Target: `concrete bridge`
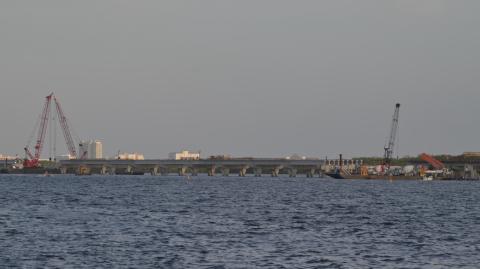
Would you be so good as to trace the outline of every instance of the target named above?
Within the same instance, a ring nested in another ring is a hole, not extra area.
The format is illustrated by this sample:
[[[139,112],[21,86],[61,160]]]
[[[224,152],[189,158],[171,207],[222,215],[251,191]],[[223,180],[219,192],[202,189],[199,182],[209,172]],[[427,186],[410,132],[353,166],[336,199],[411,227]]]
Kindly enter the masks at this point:
[[[296,177],[299,173],[311,177],[323,175],[325,160],[313,159],[300,160],[282,159],[265,159],[253,158],[251,159],[212,159],[190,160],[83,160],[63,160],[59,162],[59,166],[62,173],[91,174],[143,174],[148,173],[152,175],[162,175],[177,174],[181,176],[189,175],[194,176],[203,173],[213,176],[217,175],[228,176],[234,174],[243,177],[249,174],[258,177],[265,175],[269,175],[276,177],[282,174],[287,174],[291,177]]]

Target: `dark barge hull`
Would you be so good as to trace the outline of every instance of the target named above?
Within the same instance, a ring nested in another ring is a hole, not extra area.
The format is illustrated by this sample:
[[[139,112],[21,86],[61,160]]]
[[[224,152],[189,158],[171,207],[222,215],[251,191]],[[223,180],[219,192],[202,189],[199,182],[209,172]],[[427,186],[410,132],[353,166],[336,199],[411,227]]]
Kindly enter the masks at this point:
[[[394,176],[374,175],[363,176],[361,175],[347,175],[336,173],[326,173],[326,175],[332,178],[337,179],[355,179],[376,180],[420,180],[423,178],[419,176]]]
[[[44,173],[53,174],[59,174],[61,173],[60,169],[52,168],[26,168],[22,169],[12,169],[8,170],[8,173],[11,174],[46,174]]]
[[[358,175],[347,175],[336,173],[326,173],[326,175],[332,178],[337,179],[353,179],[376,180],[422,180],[423,178],[424,177],[416,176],[392,176],[370,175],[366,176]],[[457,178],[453,177],[437,177],[439,178],[434,178],[433,180],[456,181],[479,181],[480,179],[480,178],[465,178],[461,177]]]

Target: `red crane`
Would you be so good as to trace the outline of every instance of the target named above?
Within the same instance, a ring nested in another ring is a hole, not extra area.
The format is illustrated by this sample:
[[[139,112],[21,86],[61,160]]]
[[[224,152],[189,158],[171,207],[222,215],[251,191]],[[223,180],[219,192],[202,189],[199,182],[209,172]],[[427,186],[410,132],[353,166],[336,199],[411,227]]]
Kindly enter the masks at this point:
[[[35,153],[33,156],[29,149],[28,145],[24,148],[26,155],[24,162],[24,167],[30,168],[39,166],[39,160],[43,146],[47,127],[50,113],[51,101],[53,93],[46,97],[46,100],[40,118],[40,125],[38,130],[36,143],[35,146]]]
[[[77,154],[75,149],[75,145],[72,138],[68,124],[67,118],[65,116],[60,104],[52,92],[51,94],[47,96],[43,109],[40,116],[40,122],[39,127],[37,131],[37,138],[35,146],[35,151],[33,155],[29,149],[29,144],[24,148],[26,156],[23,164],[25,168],[35,168],[40,166],[39,160],[41,155],[44,143],[45,137],[46,132],[49,120],[51,111],[51,102],[54,98],[58,118],[63,131],[64,136],[67,146],[69,152],[72,157],[76,157]]]
[[[70,156],[77,156],[77,151],[76,153],[75,145],[72,138],[68,124],[67,118],[65,116],[60,104],[57,99],[58,98],[54,97],[58,118],[63,131],[64,136],[66,143]]]

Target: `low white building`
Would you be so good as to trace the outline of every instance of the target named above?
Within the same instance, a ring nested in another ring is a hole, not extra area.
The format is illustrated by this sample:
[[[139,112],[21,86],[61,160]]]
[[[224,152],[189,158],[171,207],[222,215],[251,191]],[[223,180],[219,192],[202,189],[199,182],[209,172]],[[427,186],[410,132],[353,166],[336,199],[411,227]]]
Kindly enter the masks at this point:
[[[200,153],[198,152],[191,152],[184,150],[180,152],[174,152],[169,154],[169,159],[176,160],[199,160],[200,158]]]
[[[89,141],[82,141],[79,146],[79,154],[80,158],[87,159],[102,159],[103,157],[103,149],[102,142],[98,140],[91,140]]]
[[[120,153],[117,157],[116,159],[121,160],[143,160],[145,159],[143,154],[137,153]]]
[[[69,154],[65,154],[67,155],[57,155],[55,158],[56,161],[69,160],[76,159],[76,156],[72,156]]]
[[[14,156],[11,156],[0,154],[0,160],[6,160],[4,159],[10,160],[14,160],[18,158]]]

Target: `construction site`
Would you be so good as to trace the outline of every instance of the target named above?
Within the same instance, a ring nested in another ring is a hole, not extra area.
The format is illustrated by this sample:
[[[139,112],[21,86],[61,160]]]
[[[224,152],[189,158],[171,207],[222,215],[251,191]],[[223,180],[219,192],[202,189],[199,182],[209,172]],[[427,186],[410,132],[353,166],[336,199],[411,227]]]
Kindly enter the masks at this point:
[[[388,140],[384,146],[382,158],[360,158],[344,159],[341,153],[337,159],[303,158],[257,158],[211,157],[203,160],[199,154],[194,158],[180,159],[153,159],[147,160],[143,158],[127,158],[125,154],[119,154],[117,158],[111,159],[102,158],[102,146],[100,142],[92,140],[85,142],[71,132],[71,125],[57,97],[53,93],[45,97],[43,108],[32,133],[24,149],[25,155],[23,159],[5,158],[0,173],[21,174],[67,174],[88,175],[92,174],[163,175],[177,174],[181,176],[195,176],[202,173],[212,176],[218,175],[227,176],[235,174],[241,177],[249,175],[258,177],[265,175],[276,177],[282,175],[293,177],[304,175],[308,177],[328,177],[336,179],[350,179],[431,180],[479,180],[480,154],[472,152],[457,156],[443,155],[437,157],[423,152],[416,157],[398,159],[394,157],[395,144],[397,140],[400,115],[400,104],[395,105]],[[57,158],[56,125],[60,125],[68,154]],[[41,158],[47,139],[50,143],[50,157],[46,159]],[[46,140],[48,130],[51,134]],[[32,141],[34,144],[32,153],[31,147]]]

